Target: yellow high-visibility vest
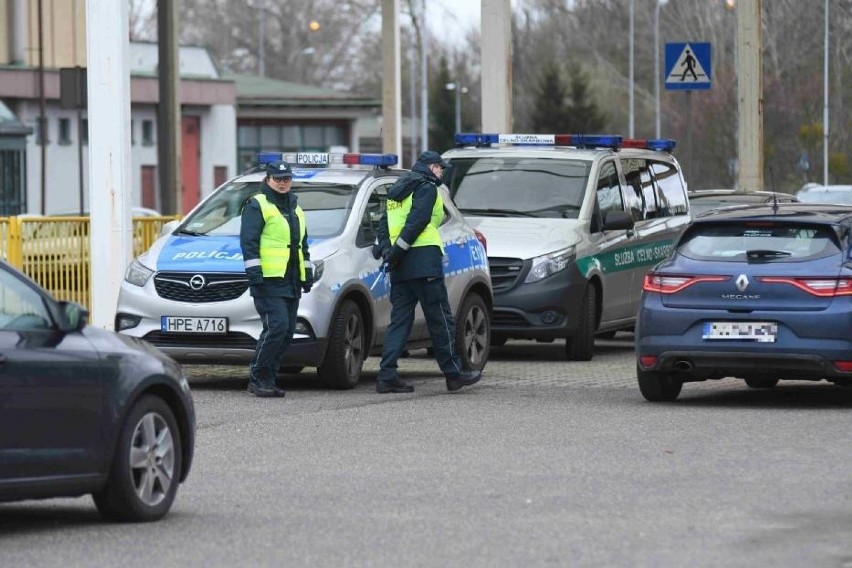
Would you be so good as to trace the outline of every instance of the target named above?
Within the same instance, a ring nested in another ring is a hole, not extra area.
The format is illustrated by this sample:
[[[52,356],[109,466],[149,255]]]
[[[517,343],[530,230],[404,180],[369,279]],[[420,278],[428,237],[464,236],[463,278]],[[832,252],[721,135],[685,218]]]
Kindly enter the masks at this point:
[[[444,212],[443,207],[443,200],[439,191],[431,215],[430,221],[413,243],[409,243],[412,247],[437,246],[444,252],[443,244],[438,229],[443,219]],[[413,193],[400,202],[388,198],[386,204],[389,236],[391,244],[395,244],[405,224],[406,219],[411,209],[413,201]]]
[[[291,237],[289,224],[277,206],[270,202],[264,194],[260,193],[253,196],[260,206],[265,223],[260,238],[260,261],[263,277],[281,277],[285,276],[290,256]],[[306,232],[305,216],[303,210],[297,205],[295,210],[299,223],[298,256],[300,281],[306,281],[304,251],[302,245]]]

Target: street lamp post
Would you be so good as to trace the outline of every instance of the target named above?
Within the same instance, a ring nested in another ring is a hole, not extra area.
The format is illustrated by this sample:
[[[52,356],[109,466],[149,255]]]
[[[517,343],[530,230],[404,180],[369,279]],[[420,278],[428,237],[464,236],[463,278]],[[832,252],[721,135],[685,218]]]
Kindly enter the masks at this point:
[[[635,0],[630,0],[629,25],[629,113],[629,138],[634,138],[634,26],[635,4]]]
[[[457,133],[461,132],[461,94],[466,94],[468,91],[467,87],[461,86],[454,82],[445,84],[445,89],[448,90],[455,91],[455,132]]]

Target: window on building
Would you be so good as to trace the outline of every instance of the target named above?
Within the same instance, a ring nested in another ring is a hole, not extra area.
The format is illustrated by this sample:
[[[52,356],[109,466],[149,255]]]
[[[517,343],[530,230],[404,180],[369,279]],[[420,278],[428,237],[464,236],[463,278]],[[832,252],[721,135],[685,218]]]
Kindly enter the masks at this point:
[[[80,137],[83,144],[86,145],[88,144],[88,119],[83,119],[81,122],[81,130]]]
[[[142,120],[142,137],[141,142],[143,146],[150,146],[154,145],[154,125],[152,120]]]
[[[340,123],[330,124],[243,124],[238,126],[238,164],[242,171],[254,166],[256,161],[256,154],[263,150],[278,150],[284,152],[307,151],[326,151],[335,146],[348,146],[348,128],[346,124]]]
[[[131,145],[135,145],[136,143],[135,130],[135,121],[131,118],[130,125],[130,139]]]
[[[25,199],[26,195],[24,190],[25,168],[24,149],[1,149],[0,154],[0,216],[17,215],[25,211]]]
[[[50,143],[49,137],[48,124],[48,118],[43,119],[37,118],[35,125],[36,144],[40,145],[44,143],[45,145]]]
[[[66,118],[60,118],[58,122],[59,133],[58,136],[58,143],[61,145],[70,145],[72,141],[71,138],[71,124],[70,119]]]

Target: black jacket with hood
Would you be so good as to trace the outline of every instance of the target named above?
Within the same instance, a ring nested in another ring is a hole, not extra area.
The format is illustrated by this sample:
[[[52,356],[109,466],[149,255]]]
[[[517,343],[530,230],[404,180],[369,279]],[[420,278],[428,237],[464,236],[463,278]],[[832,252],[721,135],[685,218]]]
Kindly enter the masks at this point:
[[[430,221],[433,208],[437,198],[437,187],[442,183],[429,169],[427,165],[417,161],[411,171],[401,176],[388,192],[388,198],[400,202],[412,194],[412,205],[402,230],[398,238],[409,244],[413,244]],[[443,277],[443,254],[439,246],[424,246],[422,247],[412,247],[407,251],[391,274],[391,282],[423,278]],[[387,210],[385,210],[378,228],[379,244],[384,254],[392,248],[387,221]]]

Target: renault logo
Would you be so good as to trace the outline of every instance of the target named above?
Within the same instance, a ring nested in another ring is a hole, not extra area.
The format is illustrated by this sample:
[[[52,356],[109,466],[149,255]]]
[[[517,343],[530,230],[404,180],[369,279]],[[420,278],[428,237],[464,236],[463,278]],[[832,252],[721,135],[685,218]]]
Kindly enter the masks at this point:
[[[736,280],[735,283],[737,288],[740,292],[744,292],[748,288],[749,284],[749,280],[745,274],[741,274]]]
[[[191,277],[189,281],[189,285],[192,289],[197,291],[201,289],[205,286],[206,282],[205,278],[201,274],[196,274]]]

